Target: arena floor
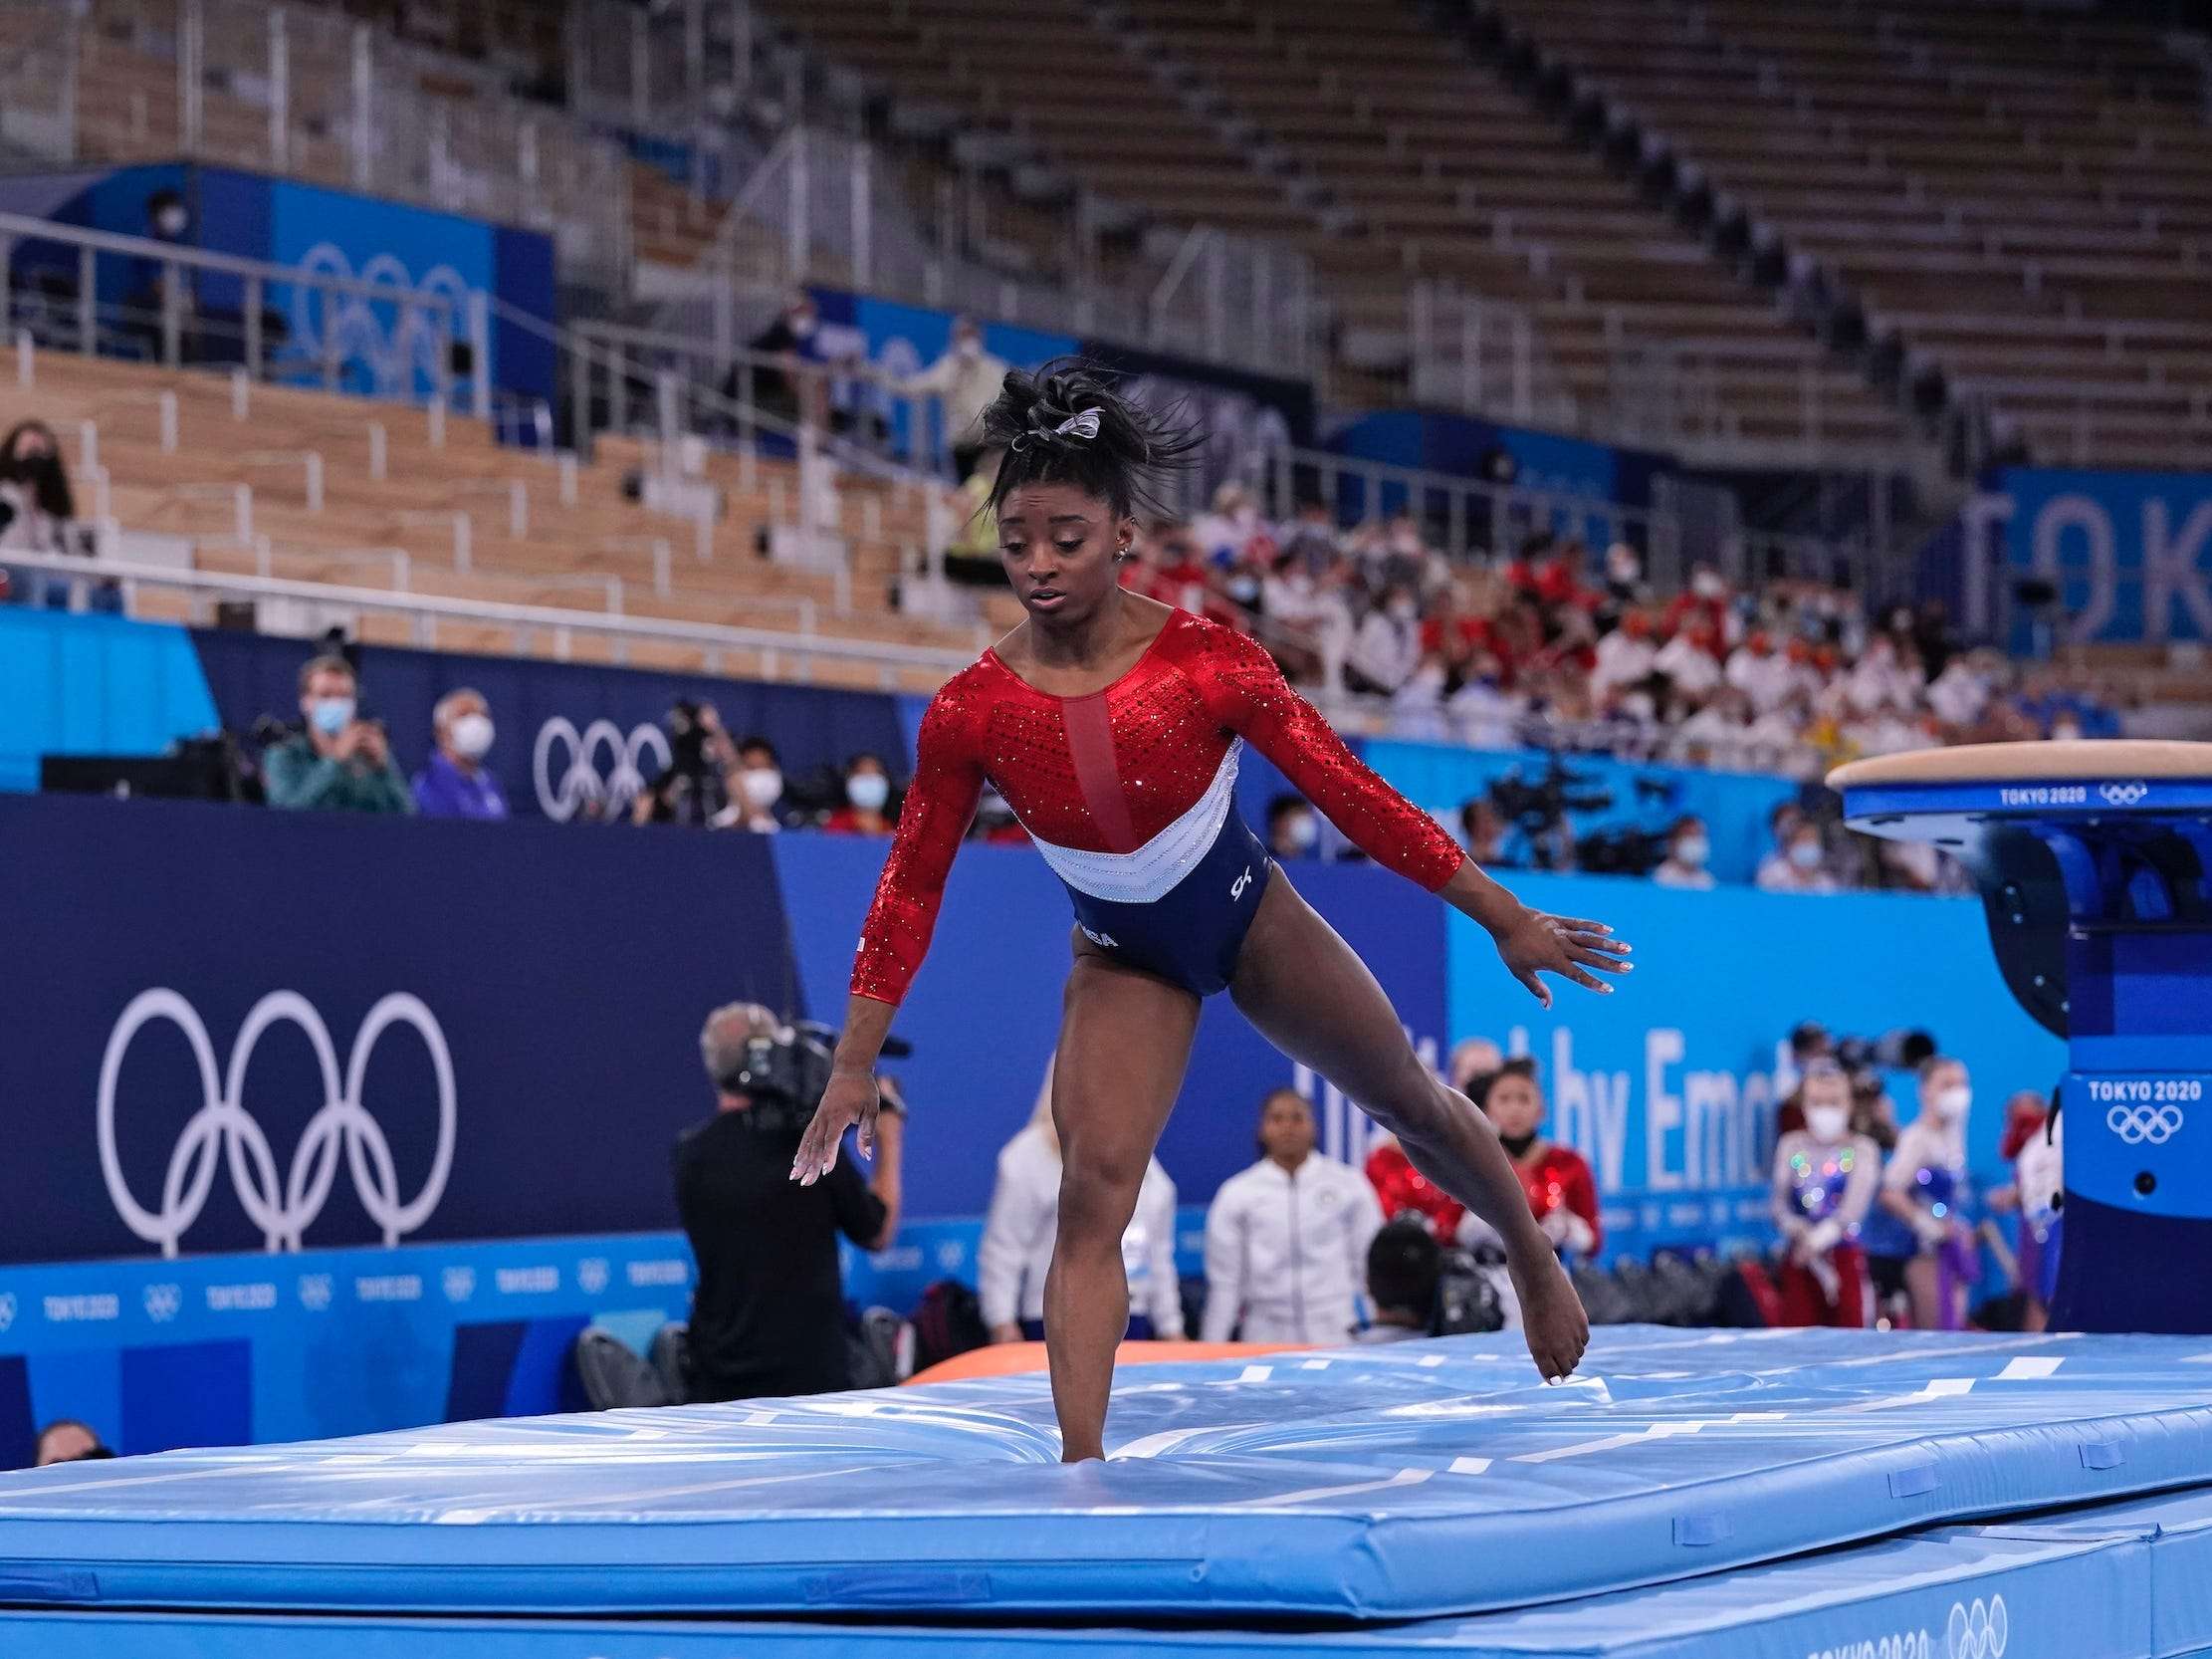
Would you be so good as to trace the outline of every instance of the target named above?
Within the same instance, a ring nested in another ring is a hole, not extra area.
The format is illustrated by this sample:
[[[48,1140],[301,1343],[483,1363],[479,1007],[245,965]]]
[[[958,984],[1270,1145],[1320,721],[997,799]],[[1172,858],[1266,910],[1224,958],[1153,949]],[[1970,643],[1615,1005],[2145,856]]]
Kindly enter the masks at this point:
[[[967,1654],[1238,1652],[1827,1656],[1843,1659],[2152,1659],[2212,1651],[2212,1341],[2196,1338],[1696,1331],[1601,1328],[1582,1377],[1545,1389],[1510,1334],[1130,1371],[1116,1395],[1108,1465],[1058,1466],[1044,1378],[1028,1375],[791,1402],[459,1424],[337,1442],[200,1452],[15,1474],[0,1485],[0,1649],[43,1654],[510,1656],[514,1659],[961,1651]]]

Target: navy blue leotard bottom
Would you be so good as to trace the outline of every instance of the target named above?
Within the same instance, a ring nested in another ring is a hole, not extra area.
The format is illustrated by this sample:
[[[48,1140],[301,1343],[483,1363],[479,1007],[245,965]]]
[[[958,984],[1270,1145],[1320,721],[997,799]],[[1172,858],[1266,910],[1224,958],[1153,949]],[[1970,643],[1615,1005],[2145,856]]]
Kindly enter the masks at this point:
[[[1239,951],[1274,867],[1266,849],[1232,805],[1213,844],[1195,867],[1169,892],[1153,902],[1135,903],[1105,900],[1068,887],[1078,924],[1091,941],[1109,958],[1167,980],[1205,998],[1225,988],[1234,974]]]

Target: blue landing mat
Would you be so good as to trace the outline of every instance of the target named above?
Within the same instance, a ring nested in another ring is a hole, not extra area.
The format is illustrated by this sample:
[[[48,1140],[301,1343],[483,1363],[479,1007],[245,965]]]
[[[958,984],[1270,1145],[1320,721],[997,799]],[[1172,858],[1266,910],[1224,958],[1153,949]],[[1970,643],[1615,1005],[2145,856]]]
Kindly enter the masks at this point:
[[[1108,1465],[1059,1467],[1044,1379],[1028,1377],[753,1405],[478,1423],[292,1447],[193,1452],[0,1477],[0,1599],[23,1603],[496,1613],[827,1612],[1409,1618],[1522,1606],[1682,1577],[1932,1525],[2212,1482],[2212,1341],[2199,1338],[1692,1331],[1602,1329],[1581,1377],[1544,1388],[1512,1334],[1222,1364],[1132,1368],[1115,1394]]]
[[[2212,1491],[2182,1497],[2120,1501],[2032,1527],[1957,1527],[1665,1584],[1529,1609],[1355,1629],[1063,1629],[730,1621],[476,1619],[85,1610],[0,1613],[0,1650],[57,1659],[1193,1659],[1221,1653],[1248,1659],[1526,1659],[1532,1655],[1576,1655],[1591,1659],[2180,1659],[2212,1649]]]

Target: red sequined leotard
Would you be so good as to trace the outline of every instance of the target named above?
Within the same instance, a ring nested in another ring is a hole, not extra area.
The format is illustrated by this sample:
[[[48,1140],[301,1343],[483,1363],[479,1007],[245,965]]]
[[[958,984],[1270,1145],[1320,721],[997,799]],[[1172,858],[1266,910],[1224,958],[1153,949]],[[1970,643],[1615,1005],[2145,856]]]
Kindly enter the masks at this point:
[[[947,683],[933,699],[920,727],[916,770],[862,935],[851,992],[895,1005],[902,999],[928,947],[949,869],[988,781],[998,790],[1054,869],[1071,888],[1119,903],[1148,903],[1165,896],[1205,852],[1228,814],[1239,740],[1248,740],[1367,855],[1434,891],[1446,884],[1464,856],[1448,832],[1364,766],[1314,707],[1291,690],[1265,650],[1242,634],[1179,609],[1133,668],[1106,689],[1077,699],[1054,696],[1031,687],[991,651]]]

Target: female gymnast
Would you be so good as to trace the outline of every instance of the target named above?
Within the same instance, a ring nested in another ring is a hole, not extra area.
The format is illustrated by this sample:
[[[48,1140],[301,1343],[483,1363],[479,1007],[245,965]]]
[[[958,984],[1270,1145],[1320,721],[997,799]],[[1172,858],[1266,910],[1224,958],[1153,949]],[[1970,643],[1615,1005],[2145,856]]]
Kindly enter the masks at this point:
[[[1126,591],[1116,578],[1165,470],[1185,463],[1199,437],[1119,397],[1099,371],[1064,359],[1031,374],[1012,372],[984,418],[987,441],[1005,455],[992,493],[1004,569],[1028,618],[935,695],[919,731],[916,771],[864,929],[833,1072],[792,1168],[808,1184],[832,1168],[843,1131],[857,1122],[865,1151],[879,1107],[872,1075],[891,1019],[929,944],[947,873],[988,781],[1005,798],[1071,895],[1076,918],[1051,1100],[1063,1155],[1057,1242],[1045,1285],[1045,1338],[1064,1461],[1100,1458],[1116,1347],[1129,1321],[1122,1242],[1150,1158],[1181,1085],[1204,998],[1224,989],[1251,1024],[1289,1058],[1326,1077],[1398,1139],[1421,1172],[1491,1224],[1504,1240],[1532,1356],[1546,1381],[1570,1375],[1588,1343],[1587,1317],[1486,1117],[1421,1064],[1381,987],[1349,946],[1291,887],[1236,812],[1231,795],[1241,742],[1253,743],[1360,848],[1483,925],[1509,971],[1548,1008],[1547,972],[1608,992],[1592,970],[1623,971],[1628,950],[1603,924],[1536,913],[1482,873],[1442,829],[1368,770],[1248,636]]]

